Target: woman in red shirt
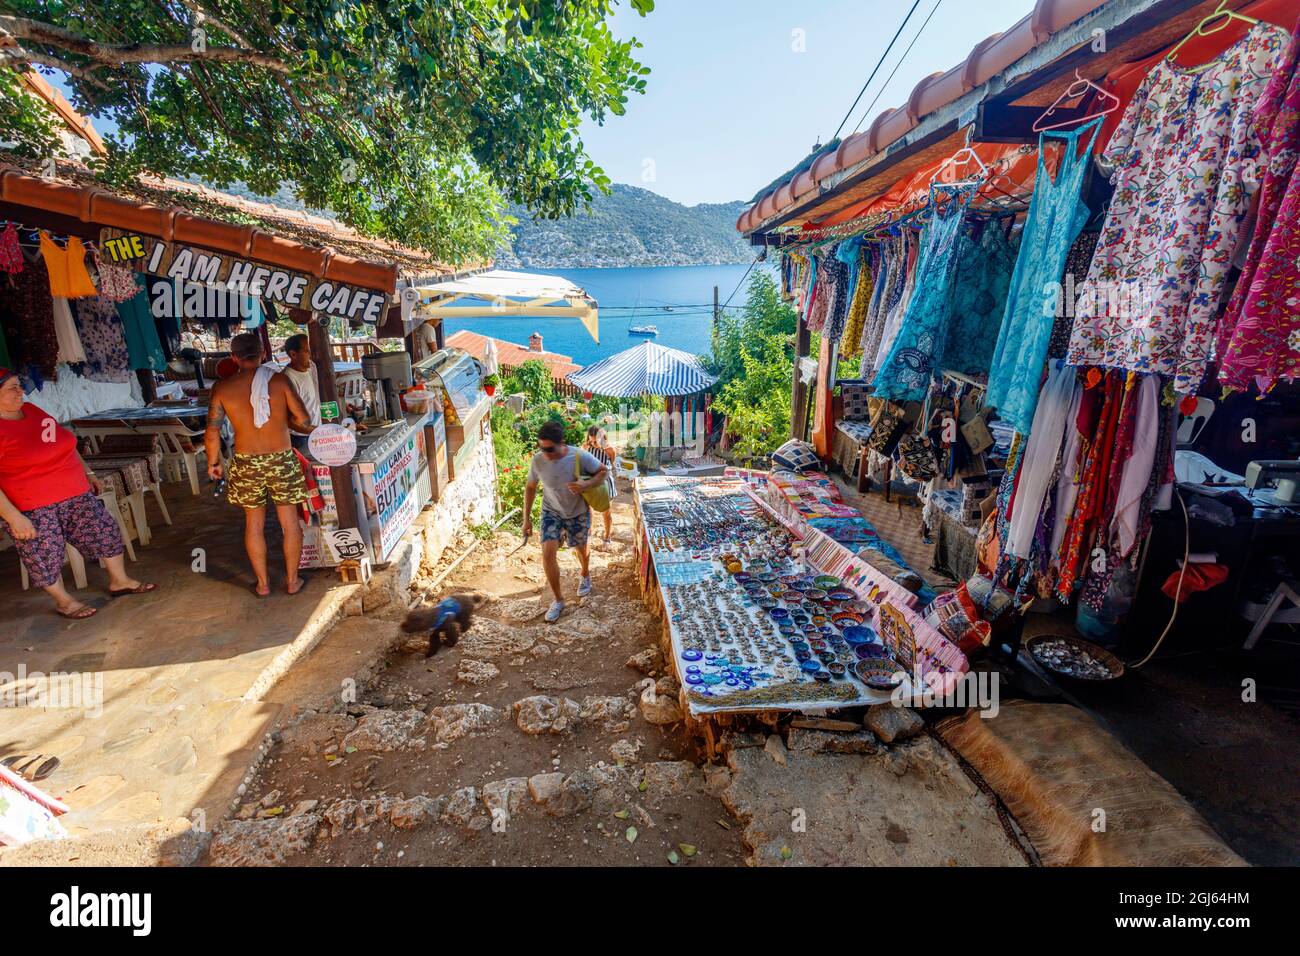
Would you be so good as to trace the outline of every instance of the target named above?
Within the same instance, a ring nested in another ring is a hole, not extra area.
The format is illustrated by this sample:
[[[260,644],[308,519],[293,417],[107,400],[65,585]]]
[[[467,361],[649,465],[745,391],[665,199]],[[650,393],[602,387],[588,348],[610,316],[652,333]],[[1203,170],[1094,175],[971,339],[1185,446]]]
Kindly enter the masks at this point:
[[[38,407],[26,402],[20,380],[10,370],[0,368],[0,522],[12,539],[33,583],[47,591],[54,600],[59,614],[72,619],[85,619],[97,613],[97,609],[74,598],[63,585],[61,571],[65,556],[65,544],[70,544],[89,560],[103,560],[109,575],[109,594],[114,597],[153,591],[157,585],[140,583],[126,574],[123,542],[119,528],[97,496],[103,489],[77,453],[75,436]]]

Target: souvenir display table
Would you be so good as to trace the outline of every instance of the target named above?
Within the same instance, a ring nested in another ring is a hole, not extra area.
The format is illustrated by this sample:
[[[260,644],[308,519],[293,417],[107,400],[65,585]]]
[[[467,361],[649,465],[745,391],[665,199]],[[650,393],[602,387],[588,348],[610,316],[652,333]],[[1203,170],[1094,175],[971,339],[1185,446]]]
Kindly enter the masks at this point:
[[[916,596],[887,578],[830,537],[797,518],[779,514],[768,505],[753,481],[740,477],[688,478],[656,476],[637,480],[635,496],[638,550],[646,599],[663,606],[673,662],[690,716],[781,710],[805,711],[873,704],[889,700],[894,690],[906,700],[915,688],[951,686],[969,667],[963,653],[918,616]]]

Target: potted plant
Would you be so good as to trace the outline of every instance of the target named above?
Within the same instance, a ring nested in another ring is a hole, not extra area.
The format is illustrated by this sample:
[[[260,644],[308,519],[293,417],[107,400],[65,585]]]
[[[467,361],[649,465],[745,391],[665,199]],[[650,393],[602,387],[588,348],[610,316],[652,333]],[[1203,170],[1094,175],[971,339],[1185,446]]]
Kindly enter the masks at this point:
[[[499,377],[495,374],[489,374],[483,378],[482,385],[484,392],[489,396],[493,396],[499,383]]]

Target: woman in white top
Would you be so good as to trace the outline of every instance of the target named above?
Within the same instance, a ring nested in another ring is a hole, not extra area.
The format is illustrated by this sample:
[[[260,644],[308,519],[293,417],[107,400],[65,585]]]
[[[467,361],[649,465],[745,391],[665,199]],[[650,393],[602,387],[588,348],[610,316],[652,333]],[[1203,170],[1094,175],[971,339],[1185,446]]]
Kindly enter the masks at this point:
[[[591,454],[608,467],[606,482],[611,503],[617,494],[614,476],[614,467],[617,456],[616,449],[609,443],[605,429],[592,424],[588,429],[583,449]],[[612,508],[603,512],[604,529],[602,539],[602,549],[607,547],[612,535]]]

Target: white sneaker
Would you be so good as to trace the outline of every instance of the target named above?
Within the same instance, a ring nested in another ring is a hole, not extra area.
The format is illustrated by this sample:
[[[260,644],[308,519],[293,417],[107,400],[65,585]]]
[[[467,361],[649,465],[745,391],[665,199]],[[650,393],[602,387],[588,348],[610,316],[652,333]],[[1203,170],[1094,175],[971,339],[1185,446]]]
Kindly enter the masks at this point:
[[[547,623],[555,623],[561,615],[565,606],[564,601],[554,601],[546,613],[544,618]]]
[[[577,590],[577,597],[585,597],[589,595],[592,589],[592,586],[590,576],[580,578],[580,583]]]

